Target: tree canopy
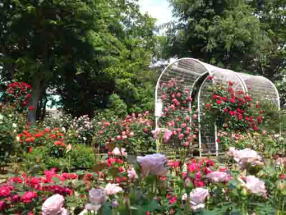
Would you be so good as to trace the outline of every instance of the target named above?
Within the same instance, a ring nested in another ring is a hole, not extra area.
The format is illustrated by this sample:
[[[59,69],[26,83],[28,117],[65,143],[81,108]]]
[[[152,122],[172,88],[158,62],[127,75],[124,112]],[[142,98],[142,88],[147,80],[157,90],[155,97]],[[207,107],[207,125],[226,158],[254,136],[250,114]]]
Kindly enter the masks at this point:
[[[220,66],[232,69],[236,71],[241,71],[265,76],[273,81],[280,81],[277,85],[283,92],[281,81],[285,73],[286,25],[285,21],[286,9],[286,0],[267,0],[263,1],[257,0],[209,0],[169,0],[173,8],[173,14],[177,19],[168,31],[167,40],[165,48],[166,56],[190,56]]]
[[[61,96],[60,104],[65,111],[77,116],[84,114],[93,115],[95,111],[100,111],[106,108],[117,108],[117,104],[124,109],[121,113],[136,112],[147,110],[152,110],[154,89],[157,73],[149,68],[152,59],[175,57],[194,57],[213,64],[234,70],[263,75],[275,82],[282,95],[282,104],[286,97],[285,77],[286,55],[286,0],[168,0],[173,8],[174,22],[167,24],[167,36],[155,36],[155,20],[149,16],[141,13],[136,0],[32,0],[7,0],[0,4],[0,72],[1,81],[7,80],[25,81],[32,85],[32,99],[30,105],[36,108],[29,111],[29,120],[34,121],[44,115],[48,95],[52,92]]]
[[[97,108],[106,106],[109,95],[116,93],[131,107],[139,99],[136,95],[137,87],[145,88],[137,78],[138,74],[147,70],[152,56],[155,41],[153,33],[154,27],[154,20],[146,15],[142,15],[139,11],[138,5],[132,1],[79,0],[73,1],[45,0],[25,1],[7,0],[0,6],[3,10],[1,14],[1,32],[0,36],[1,46],[1,62],[3,66],[2,76],[9,80],[16,79],[25,80],[33,85],[31,106],[39,107],[39,101],[45,96],[46,90],[55,88],[61,96],[64,109],[75,115],[90,114]],[[36,108],[30,112],[30,120],[35,121]]]

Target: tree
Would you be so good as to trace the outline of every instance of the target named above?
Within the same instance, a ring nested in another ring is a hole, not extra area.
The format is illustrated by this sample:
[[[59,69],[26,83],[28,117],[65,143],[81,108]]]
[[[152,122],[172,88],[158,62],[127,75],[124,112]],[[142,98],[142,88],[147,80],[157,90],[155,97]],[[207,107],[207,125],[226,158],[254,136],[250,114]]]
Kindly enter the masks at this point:
[[[248,70],[254,65],[256,60],[260,57],[260,51],[266,46],[268,46],[269,40],[266,34],[261,28],[259,20],[253,13],[253,9],[242,0],[221,0],[217,1],[195,0],[186,1],[178,0],[170,0],[171,3],[174,8],[174,14],[178,19],[174,26],[168,33],[169,45],[168,43],[170,55],[185,56],[190,56],[201,59],[207,62],[233,69],[239,71],[244,70]]]
[[[164,48],[169,56],[191,56],[216,65],[239,71],[262,75],[275,82],[282,95],[282,104],[285,103],[286,93],[285,83],[286,49],[286,0],[218,0],[219,1],[193,0],[188,1],[180,0],[169,0],[174,8],[173,13],[178,19],[169,30],[166,44]]]
[[[258,73],[263,75],[275,82],[278,88],[281,95],[281,100],[282,104],[285,104],[286,94],[285,82],[286,82],[285,76],[286,74],[286,30],[286,0],[254,0],[248,2],[254,8],[256,16],[258,17],[261,23],[262,29],[266,32],[271,41],[271,46],[263,51],[263,56],[257,63]]]
[[[65,0],[40,0],[28,1],[6,0],[1,6],[0,24],[1,28],[0,39],[2,45],[0,50],[3,69],[0,75],[10,80],[15,79],[23,80],[33,85],[31,105],[36,109],[29,111],[29,121],[34,122],[36,118],[36,114],[40,106],[45,107],[45,95],[48,88],[57,90],[62,98],[62,103],[65,110],[75,115],[92,114],[95,108],[105,108],[109,97],[114,93],[118,94],[130,106],[136,99],[130,92],[138,90],[136,86],[141,87],[135,75],[147,70],[152,56],[154,20],[147,16],[140,13],[138,5],[131,1],[113,0],[109,1],[101,0],[77,0],[73,1]],[[126,85],[130,87],[130,91],[125,90]]]
[[[105,21],[109,31],[101,33],[100,37],[95,37],[92,42],[102,57],[98,59],[97,64],[90,68],[80,65],[80,72],[73,75],[63,77],[57,89],[62,98],[64,110],[75,115],[79,115],[86,114],[93,115],[94,111],[98,111],[109,107],[110,100],[114,98],[113,94],[116,94],[127,106],[128,112],[134,111],[139,112],[147,109],[153,104],[154,78],[152,71],[148,68],[150,64],[153,53],[154,53],[155,39],[153,32],[154,28],[154,19],[140,13],[138,5],[131,1],[122,1],[115,0],[109,1],[112,15],[112,19]],[[146,102],[142,103],[142,96]],[[84,72],[88,70],[91,72]]]

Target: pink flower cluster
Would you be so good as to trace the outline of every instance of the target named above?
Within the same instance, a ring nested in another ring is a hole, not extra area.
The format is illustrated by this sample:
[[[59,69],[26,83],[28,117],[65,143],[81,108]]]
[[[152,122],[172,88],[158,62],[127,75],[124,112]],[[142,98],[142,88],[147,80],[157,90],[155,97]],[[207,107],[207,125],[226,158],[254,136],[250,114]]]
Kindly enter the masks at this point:
[[[110,122],[105,120],[98,122],[95,128],[97,134],[97,138],[98,142],[103,142],[105,150],[111,153],[115,146],[121,148],[121,146],[124,146],[128,152],[129,152],[135,149],[132,147],[132,143],[136,137],[136,139],[142,138],[147,140],[151,131],[154,122],[150,119],[150,115],[148,111],[138,114],[132,113],[134,114],[129,115],[123,119],[118,119]]]
[[[227,171],[225,168],[221,168],[215,169],[215,162],[209,159],[203,158],[204,159],[196,160],[198,159],[193,159],[186,163],[187,171],[182,173],[183,178],[186,184],[191,183],[196,187],[204,187],[208,182],[216,183],[221,182],[219,183],[224,183],[228,182],[231,178],[231,176]]]
[[[165,83],[160,86],[162,92],[161,99],[163,103],[163,113],[160,118],[159,125],[160,127],[164,128],[163,137],[164,143],[170,143],[176,145],[182,145],[186,147],[190,146],[197,139],[197,135],[198,131],[195,124],[197,118],[197,114],[192,114],[191,105],[192,100],[189,89],[184,89],[181,84],[180,80],[172,79]],[[191,119],[190,115],[193,115],[192,120]]]

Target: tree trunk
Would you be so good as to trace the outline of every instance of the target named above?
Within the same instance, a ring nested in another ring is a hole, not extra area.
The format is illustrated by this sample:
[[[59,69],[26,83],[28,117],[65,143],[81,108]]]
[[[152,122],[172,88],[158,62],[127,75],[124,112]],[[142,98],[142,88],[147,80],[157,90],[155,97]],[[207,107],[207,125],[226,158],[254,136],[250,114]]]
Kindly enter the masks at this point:
[[[38,103],[41,95],[42,89],[41,82],[41,78],[39,77],[34,77],[32,83],[32,95],[29,109],[28,116],[28,122],[32,124],[34,124],[36,121],[36,114],[38,106]]]

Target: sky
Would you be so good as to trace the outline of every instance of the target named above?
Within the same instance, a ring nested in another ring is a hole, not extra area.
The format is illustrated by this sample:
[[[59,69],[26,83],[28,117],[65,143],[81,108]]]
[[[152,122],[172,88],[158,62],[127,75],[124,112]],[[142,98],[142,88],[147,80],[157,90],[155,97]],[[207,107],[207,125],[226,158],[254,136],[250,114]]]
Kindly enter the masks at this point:
[[[166,23],[172,20],[172,10],[170,6],[169,8],[169,4],[168,0],[139,0],[139,2],[140,8],[142,12],[146,12],[151,16],[154,18],[158,19],[157,20],[156,24],[159,25]]]

